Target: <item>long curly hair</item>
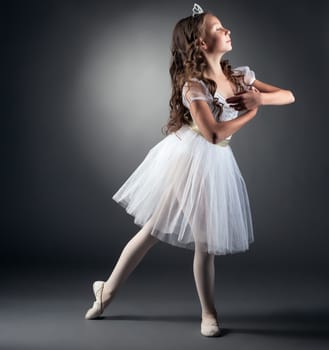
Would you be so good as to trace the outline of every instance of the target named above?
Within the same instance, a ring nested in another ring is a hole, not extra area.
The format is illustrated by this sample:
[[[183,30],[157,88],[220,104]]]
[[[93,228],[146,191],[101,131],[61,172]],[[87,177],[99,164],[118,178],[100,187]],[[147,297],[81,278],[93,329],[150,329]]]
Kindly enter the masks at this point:
[[[165,135],[176,131],[184,124],[191,124],[193,120],[190,114],[189,109],[184,106],[182,102],[182,90],[184,83],[192,78],[195,78],[203,80],[212,96],[215,108],[219,108],[219,116],[223,111],[223,105],[214,95],[217,89],[217,85],[214,80],[205,78],[203,73],[208,64],[204,55],[199,46],[199,36],[204,37],[205,33],[205,18],[207,14],[213,15],[209,10],[195,16],[191,16],[183,18],[177,22],[173,30],[171,48],[171,61],[169,70],[171,78],[172,94],[169,102],[170,110],[169,120],[161,129]],[[229,60],[220,60],[222,69],[227,78],[234,84],[237,92],[244,90],[241,80],[242,74],[233,74]]]

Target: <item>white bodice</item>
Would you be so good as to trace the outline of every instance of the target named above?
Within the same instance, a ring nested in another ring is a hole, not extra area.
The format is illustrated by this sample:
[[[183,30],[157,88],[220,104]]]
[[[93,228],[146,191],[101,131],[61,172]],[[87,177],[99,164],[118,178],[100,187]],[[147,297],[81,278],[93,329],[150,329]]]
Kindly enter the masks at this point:
[[[187,85],[187,81],[183,86],[182,93],[182,101],[185,106],[190,110],[190,105],[193,100],[205,100],[208,104],[216,121],[226,121],[231,120],[237,117],[239,112],[229,105],[226,101],[225,97],[221,95],[219,91],[215,92],[214,96],[219,98],[217,100],[223,104],[223,112],[219,116],[220,111],[214,104],[213,98],[206,85],[202,80],[195,78],[191,79],[194,83]],[[244,78],[242,83],[247,90],[248,86],[252,84],[256,78],[255,77],[255,73],[247,66],[241,66],[232,70],[237,71],[244,73]],[[230,135],[225,139],[227,140],[231,139],[232,135]],[[194,122],[194,128],[198,128],[194,120]]]

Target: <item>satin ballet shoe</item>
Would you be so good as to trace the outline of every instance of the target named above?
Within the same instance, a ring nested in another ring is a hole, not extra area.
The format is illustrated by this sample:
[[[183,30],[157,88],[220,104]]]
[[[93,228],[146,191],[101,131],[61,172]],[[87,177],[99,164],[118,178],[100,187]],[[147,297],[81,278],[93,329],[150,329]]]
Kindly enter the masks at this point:
[[[201,333],[203,336],[212,337],[219,336],[221,333],[221,331],[219,327],[218,321],[213,319],[202,319],[201,324]]]
[[[105,281],[95,281],[93,284],[93,291],[96,299],[93,304],[93,306],[89,309],[85,315],[85,319],[94,319],[98,317],[103,313],[104,309],[104,304],[102,298],[102,294],[104,286]]]

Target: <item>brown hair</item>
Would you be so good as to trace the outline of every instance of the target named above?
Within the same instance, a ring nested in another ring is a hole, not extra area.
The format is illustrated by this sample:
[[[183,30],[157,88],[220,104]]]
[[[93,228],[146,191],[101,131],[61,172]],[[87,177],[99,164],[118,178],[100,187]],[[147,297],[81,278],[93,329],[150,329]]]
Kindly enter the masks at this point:
[[[203,72],[207,64],[206,58],[199,46],[198,37],[204,37],[205,31],[205,15],[213,13],[206,11],[195,16],[186,17],[178,21],[173,30],[171,48],[171,61],[169,70],[171,78],[172,92],[169,104],[170,108],[170,114],[168,122],[160,129],[167,135],[178,130],[184,124],[190,124],[192,120],[189,109],[184,106],[182,102],[182,90],[184,83],[192,78],[196,78],[204,81],[209,91],[213,97],[214,105],[220,110],[221,115],[223,110],[223,105],[214,95],[217,89],[217,85],[215,81],[204,77]],[[241,75],[234,74],[227,59],[220,62],[223,72],[227,77],[235,86],[238,92],[244,89],[240,82]]]

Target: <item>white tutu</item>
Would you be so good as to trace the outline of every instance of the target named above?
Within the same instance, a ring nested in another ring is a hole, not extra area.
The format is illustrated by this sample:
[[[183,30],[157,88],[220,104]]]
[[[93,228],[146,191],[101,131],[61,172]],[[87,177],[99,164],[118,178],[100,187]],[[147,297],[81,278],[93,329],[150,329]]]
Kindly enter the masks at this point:
[[[205,251],[211,254],[220,255],[248,250],[250,243],[254,241],[253,228],[250,206],[246,186],[228,141],[233,137],[230,135],[218,145],[210,143],[201,134],[195,122],[190,126],[184,125],[176,132],[168,135],[150,150],[143,161],[130,176],[112,198],[126,209],[127,213],[135,217],[134,223],[142,227],[150,219],[152,227],[150,234],[165,242],[180,247],[191,249],[195,249],[196,242]],[[213,103],[213,98],[203,81],[193,77],[192,84],[184,84],[182,92],[182,102],[188,109],[193,100],[206,100],[213,113],[215,119],[223,121],[234,119],[238,116],[238,112],[227,103],[223,95],[216,91],[216,96],[223,102],[223,113],[219,115]],[[234,69],[244,74],[244,83],[250,85],[255,79],[255,73],[247,66],[241,66]]]
[[[126,212],[134,217],[134,223],[142,227],[150,218],[153,224],[151,234],[161,240],[172,245],[189,249],[195,249],[195,242],[199,243],[203,250],[215,255],[219,255],[247,250],[250,243],[254,241],[251,212],[245,183],[230,146],[222,146],[213,144],[188,126],[184,125],[176,132],[168,135],[151,149],[142,162],[113,196],[112,199],[125,208]]]

